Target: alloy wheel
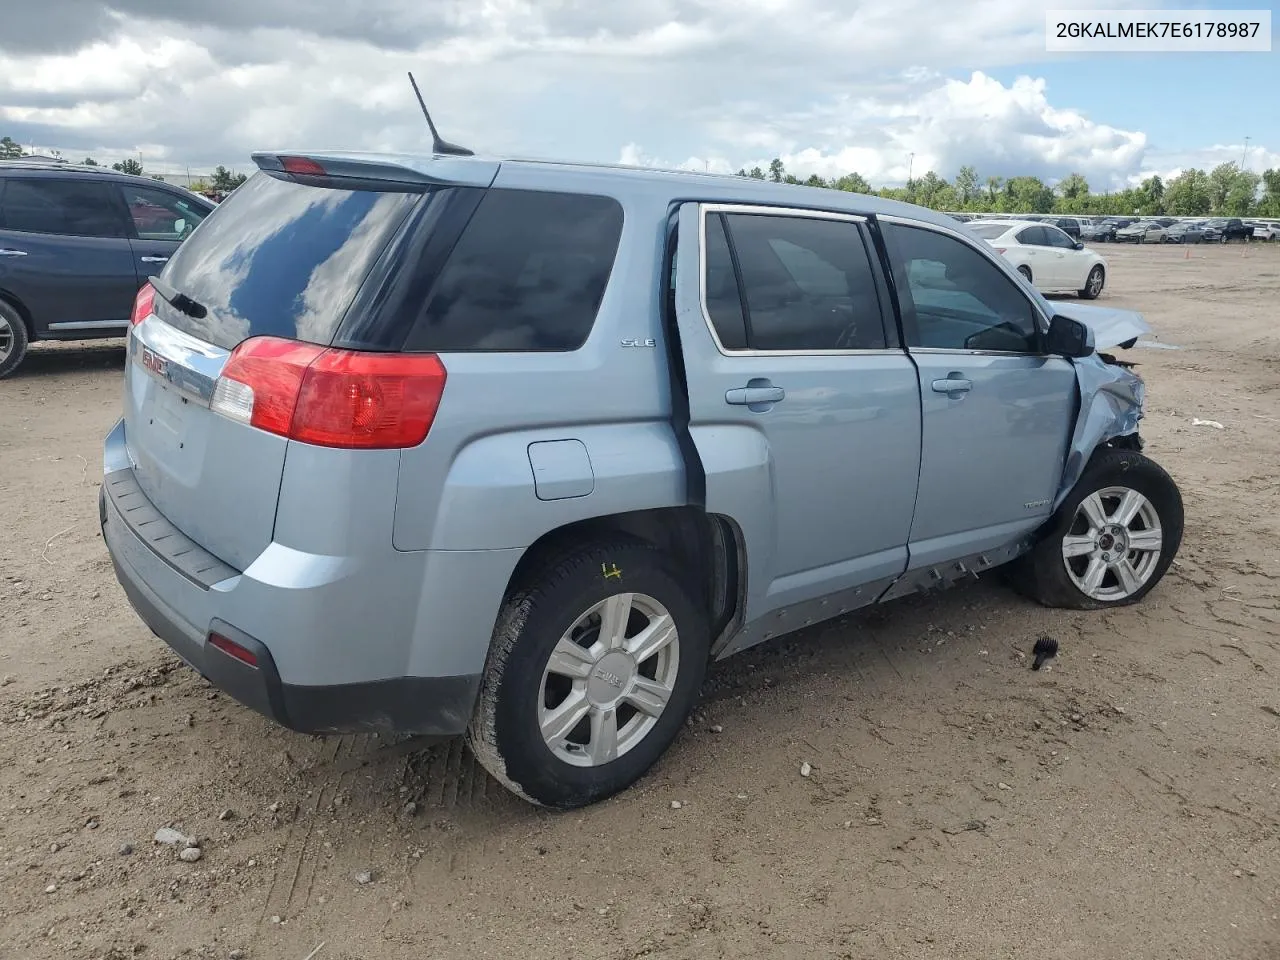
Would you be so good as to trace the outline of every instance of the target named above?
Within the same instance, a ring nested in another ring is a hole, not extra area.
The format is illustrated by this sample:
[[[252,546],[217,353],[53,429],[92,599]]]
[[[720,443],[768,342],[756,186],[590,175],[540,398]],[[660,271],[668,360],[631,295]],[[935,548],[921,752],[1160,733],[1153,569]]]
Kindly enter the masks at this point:
[[[1103,270],[1099,267],[1095,267],[1091,272],[1088,281],[1088,288],[1090,296],[1096,298],[1102,290],[1104,279]]]
[[[680,642],[675,622],[668,610],[654,598],[640,593],[617,593],[587,609],[562,636],[553,649],[543,675],[538,720],[544,741],[556,757],[575,766],[594,767],[609,763],[639,745],[653,729],[672,695],[679,669]]]
[[[7,317],[0,315],[0,363],[8,358],[14,346],[15,340],[15,335],[11,323]]]
[[[1077,588],[1091,599],[1110,602],[1126,599],[1141,590],[1152,577],[1159,562],[1163,545],[1163,535],[1157,511],[1149,499],[1137,491],[1127,487],[1113,486],[1096,491],[1085,498],[1077,508],[1072,524],[1062,541],[1062,556],[1069,576]]]

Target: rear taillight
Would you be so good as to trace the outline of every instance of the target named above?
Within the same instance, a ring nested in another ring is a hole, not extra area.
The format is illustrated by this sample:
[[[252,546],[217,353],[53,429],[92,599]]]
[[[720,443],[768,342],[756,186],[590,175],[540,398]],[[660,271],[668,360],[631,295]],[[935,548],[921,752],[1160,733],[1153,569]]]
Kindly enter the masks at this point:
[[[322,446],[346,448],[403,448],[423,442],[434,420],[446,381],[446,370],[437,356],[429,354],[367,353],[327,348],[269,336],[246,340],[231,353],[215,388],[210,408],[227,417],[294,440]]]
[[[131,326],[135,326],[140,323],[154,312],[154,300],[156,293],[155,288],[148,282],[139,289],[136,295],[130,321]]]

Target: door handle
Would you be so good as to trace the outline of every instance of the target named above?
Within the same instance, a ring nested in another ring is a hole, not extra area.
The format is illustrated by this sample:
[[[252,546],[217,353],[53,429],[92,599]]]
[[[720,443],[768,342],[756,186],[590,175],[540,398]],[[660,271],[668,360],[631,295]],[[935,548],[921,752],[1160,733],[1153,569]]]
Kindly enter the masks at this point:
[[[932,388],[934,392],[947,394],[952,399],[960,399],[959,395],[969,392],[972,388],[972,381],[964,378],[960,372],[951,372],[946,379],[936,379],[932,381]]]
[[[26,251],[9,248],[0,248],[0,256],[9,257],[19,257],[28,255]]]
[[[151,256],[149,255],[140,257],[141,262],[146,263],[166,263],[170,257],[164,256]]]
[[[752,378],[747,386],[728,390],[725,396],[726,402],[733,405],[745,405],[759,412],[758,408],[762,408],[784,400],[785,394],[783,388],[775,386],[766,378]]]

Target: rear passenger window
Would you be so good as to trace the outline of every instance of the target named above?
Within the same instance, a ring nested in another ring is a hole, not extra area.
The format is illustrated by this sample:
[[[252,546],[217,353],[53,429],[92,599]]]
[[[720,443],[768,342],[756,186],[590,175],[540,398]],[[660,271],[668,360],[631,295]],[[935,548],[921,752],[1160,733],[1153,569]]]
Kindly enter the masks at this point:
[[[8,179],[0,214],[0,228],[16,231],[81,237],[120,238],[129,236],[123,213],[107,183],[90,179],[64,180],[47,178],[19,179]]]
[[[622,207],[612,198],[547,192],[489,189],[447,260],[404,346],[407,351],[570,351],[582,346],[590,332],[617,253],[623,222]]]
[[[862,226],[850,221],[820,218],[750,214],[728,214],[724,217],[745,297],[745,317],[749,350],[802,351],[881,349],[887,347],[880,305]]]
[[[737,280],[725,233],[723,217],[713,213],[706,220],[706,308],[721,344],[725,349],[738,350],[746,348],[745,323]]]

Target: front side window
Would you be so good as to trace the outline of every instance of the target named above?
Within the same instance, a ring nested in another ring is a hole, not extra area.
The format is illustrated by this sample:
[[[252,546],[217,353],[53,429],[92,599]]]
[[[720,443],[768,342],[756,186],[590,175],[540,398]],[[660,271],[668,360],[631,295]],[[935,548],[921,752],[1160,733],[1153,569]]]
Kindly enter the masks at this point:
[[[33,233],[96,238],[122,238],[128,235],[126,224],[109,186],[105,182],[89,179],[13,178],[7,180],[0,212],[0,229]]]
[[[1029,353],[1038,352],[1039,340],[1036,313],[1030,301],[998,267],[967,243],[933,230],[891,223],[881,224],[891,258],[909,347]]]
[[[207,215],[208,211],[194,202],[169,192],[130,184],[122,187],[122,192],[139,238],[151,240],[181,240],[195,228]]]
[[[762,214],[730,213],[722,216],[737,272],[734,285],[742,292],[747,345],[751,350],[800,352],[886,348],[886,340],[880,302],[863,228],[858,222],[821,218]],[[715,270],[719,279],[713,289],[712,264],[725,258],[712,247],[710,221],[708,225],[708,308],[711,312],[713,290],[727,297],[732,292],[721,269]],[[723,317],[733,318],[732,309],[722,305],[719,309]]]

